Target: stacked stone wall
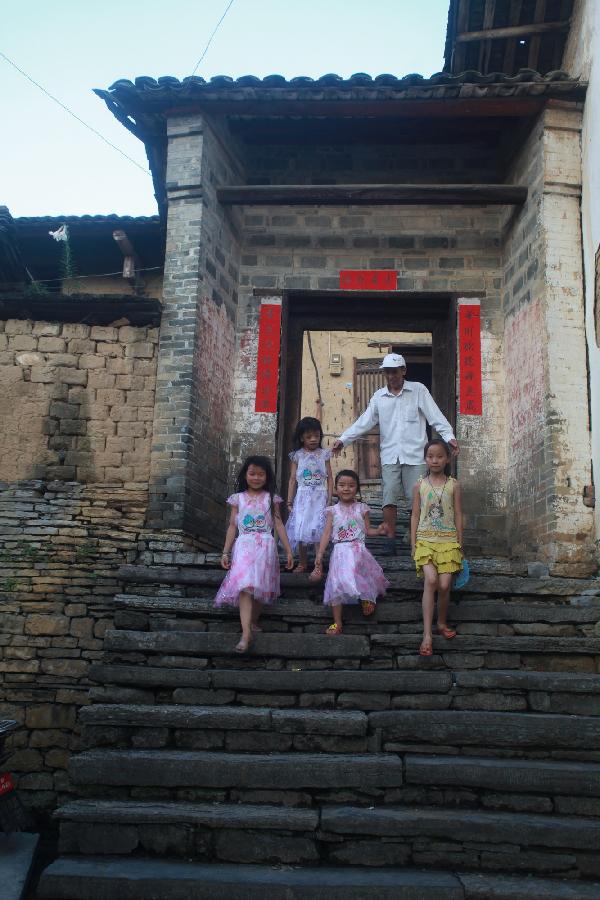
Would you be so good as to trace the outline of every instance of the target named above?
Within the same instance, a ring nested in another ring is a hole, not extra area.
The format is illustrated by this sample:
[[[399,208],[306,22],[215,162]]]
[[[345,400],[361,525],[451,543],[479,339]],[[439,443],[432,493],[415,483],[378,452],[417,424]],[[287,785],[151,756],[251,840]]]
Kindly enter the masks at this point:
[[[89,666],[101,657],[103,635],[113,620],[113,598],[119,586],[115,576],[119,565],[135,560],[147,505],[147,488],[117,483],[86,484],[32,480],[0,485],[0,701],[3,717],[16,720],[23,727],[7,739],[14,752],[6,767],[15,774],[20,794],[27,805],[40,809],[52,808],[58,795],[67,791],[66,767],[70,753],[79,747],[77,709],[89,701]]]
[[[0,418],[3,424],[0,434],[0,479],[9,482],[32,478],[44,478],[92,482],[148,483],[155,389],[158,328],[114,324],[109,326],[11,319],[0,323]]]

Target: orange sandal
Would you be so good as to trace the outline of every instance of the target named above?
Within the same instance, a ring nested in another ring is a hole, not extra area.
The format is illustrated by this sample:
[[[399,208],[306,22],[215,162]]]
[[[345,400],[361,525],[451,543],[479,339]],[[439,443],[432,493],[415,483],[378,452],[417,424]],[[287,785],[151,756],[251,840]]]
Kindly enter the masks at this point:
[[[447,626],[437,626],[436,633],[442,636],[447,640],[450,640],[457,636],[457,631]]]
[[[331,636],[336,636],[342,634],[343,630],[341,626],[335,623],[331,623],[326,630],[326,635]]]
[[[366,600],[362,600],[361,603],[362,612],[365,617],[371,616],[375,612],[376,608],[376,604],[372,601]]]

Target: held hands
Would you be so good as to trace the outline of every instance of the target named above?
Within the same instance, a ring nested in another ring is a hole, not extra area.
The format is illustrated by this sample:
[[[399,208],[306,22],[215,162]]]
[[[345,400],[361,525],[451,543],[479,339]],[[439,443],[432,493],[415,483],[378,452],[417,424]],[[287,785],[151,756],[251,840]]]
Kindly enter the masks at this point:
[[[337,439],[334,443],[331,451],[333,456],[337,458],[340,454],[344,446],[343,442],[341,440]]]

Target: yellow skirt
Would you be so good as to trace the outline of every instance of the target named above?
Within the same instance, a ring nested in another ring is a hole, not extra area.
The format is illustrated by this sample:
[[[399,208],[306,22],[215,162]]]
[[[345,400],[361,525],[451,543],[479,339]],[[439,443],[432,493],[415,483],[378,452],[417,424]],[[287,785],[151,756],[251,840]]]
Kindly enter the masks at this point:
[[[439,542],[432,542],[417,538],[415,549],[414,558],[417,576],[423,578],[423,566],[429,563],[433,564],[439,574],[446,573],[454,573],[461,570],[463,557],[459,544],[455,541]]]

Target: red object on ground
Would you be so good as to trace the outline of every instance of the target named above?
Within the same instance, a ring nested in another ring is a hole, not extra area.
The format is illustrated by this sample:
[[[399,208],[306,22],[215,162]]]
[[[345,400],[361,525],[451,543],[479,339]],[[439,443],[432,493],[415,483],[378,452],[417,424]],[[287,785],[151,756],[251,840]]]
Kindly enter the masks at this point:
[[[393,270],[340,270],[340,289],[347,290],[380,291],[395,291],[397,288],[397,271]]]
[[[259,325],[255,406],[255,412],[262,412],[273,413],[277,411],[279,368],[281,317],[281,300],[270,299],[262,302],[259,317]]]
[[[482,409],[481,335],[480,330],[480,304],[460,304],[458,313],[459,365],[460,369],[459,386],[459,410],[461,414],[472,415],[482,415]]]

